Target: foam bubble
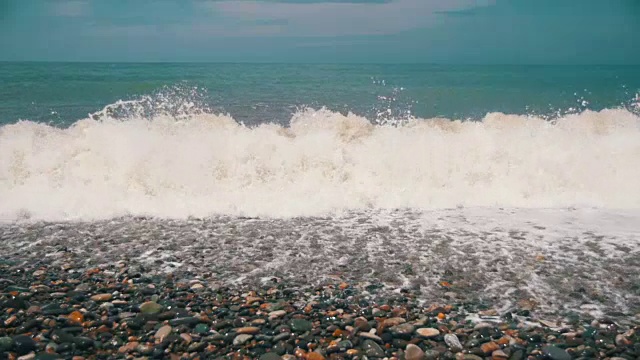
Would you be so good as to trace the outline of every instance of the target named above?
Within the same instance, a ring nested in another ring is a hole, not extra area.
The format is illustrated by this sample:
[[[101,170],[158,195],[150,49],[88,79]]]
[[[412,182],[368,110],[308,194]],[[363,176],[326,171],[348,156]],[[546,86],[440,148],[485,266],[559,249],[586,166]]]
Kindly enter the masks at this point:
[[[78,121],[67,129],[26,121],[0,127],[0,218],[5,220],[26,219],[98,219],[126,215],[144,215],[175,218],[218,214],[284,217],[322,214],[350,209],[381,208],[437,209],[459,206],[545,208],[569,207],[640,208],[640,189],[635,182],[640,176],[640,116],[626,110],[615,109],[567,115],[552,122],[533,116],[490,113],[481,121],[454,121],[447,119],[413,119],[400,126],[380,126],[356,115],[309,109],[294,114],[288,127],[266,124],[251,128],[237,123],[229,116],[195,113],[177,118],[166,114],[154,114],[150,117],[130,113],[125,120],[112,118],[107,110],[99,116]]]

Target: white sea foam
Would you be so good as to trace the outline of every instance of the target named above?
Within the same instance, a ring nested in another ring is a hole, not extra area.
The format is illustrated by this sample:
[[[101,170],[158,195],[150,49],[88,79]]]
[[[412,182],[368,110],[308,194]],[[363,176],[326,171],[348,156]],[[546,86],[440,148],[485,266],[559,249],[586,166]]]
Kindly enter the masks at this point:
[[[124,120],[110,118],[108,111],[77,122],[69,128],[59,128],[28,121],[0,127],[0,219],[11,220],[22,218],[51,220],[108,218],[125,215],[141,215],[176,218],[220,214],[282,217],[323,214],[351,209],[388,208],[436,209],[460,206],[538,208],[584,207],[640,209],[640,117],[624,109],[596,111],[564,116],[553,123],[536,117],[490,113],[481,121],[452,121],[448,119],[417,119],[400,126],[378,126],[361,117],[322,110],[305,110],[294,115],[288,127],[267,124],[252,128],[237,123],[230,117],[202,113],[184,117],[155,115],[150,119],[133,114]]]

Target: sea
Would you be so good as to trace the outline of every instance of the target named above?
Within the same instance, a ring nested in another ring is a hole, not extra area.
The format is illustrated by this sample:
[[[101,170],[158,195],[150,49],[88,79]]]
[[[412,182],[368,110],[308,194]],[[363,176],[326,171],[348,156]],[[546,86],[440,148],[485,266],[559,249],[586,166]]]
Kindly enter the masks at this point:
[[[0,257],[56,264],[48,255],[62,246],[84,258],[83,266],[98,266],[127,257],[158,273],[198,274],[223,285],[254,286],[275,277],[303,285],[333,280],[356,284],[379,284],[390,293],[416,292],[425,302],[476,301],[503,312],[526,300],[543,314],[640,318],[640,76],[640,66],[546,66],[395,64],[68,63],[0,62]]]

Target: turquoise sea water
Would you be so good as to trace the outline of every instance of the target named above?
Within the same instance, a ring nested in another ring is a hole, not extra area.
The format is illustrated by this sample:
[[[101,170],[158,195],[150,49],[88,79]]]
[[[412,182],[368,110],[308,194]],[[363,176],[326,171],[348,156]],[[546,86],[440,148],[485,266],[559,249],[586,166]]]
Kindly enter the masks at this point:
[[[634,180],[640,178],[640,67],[365,65],[224,64],[94,64],[0,63],[0,219],[100,219],[131,215],[146,215],[174,218],[215,215],[300,216],[369,209],[403,209],[426,210],[465,207],[498,208],[571,208],[640,209],[640,189]]]
[[[480,118],[491,111],[515,114],[540,114],[548,116],[587,109],[597,110],[632,105],[640,87],[640,66],[474,66],[408,65],[225,64],[182,64],[36,63],[0,63],[0,123],[11,123],[21,119],[64,125],[68,125],[119,100],[130,100],[150,96],[155,103],[169,99],[174,104],[194,102],[197,107],[230,114],[238,121],[248,124],[267,122],[287,123],[293,113],[303,107],[326,108],[344,113],[351,112],[372,119],[404,118],[410,115],[421,118],[444,117],[452,119]],[[149,112],[156,105],[148,105]]]

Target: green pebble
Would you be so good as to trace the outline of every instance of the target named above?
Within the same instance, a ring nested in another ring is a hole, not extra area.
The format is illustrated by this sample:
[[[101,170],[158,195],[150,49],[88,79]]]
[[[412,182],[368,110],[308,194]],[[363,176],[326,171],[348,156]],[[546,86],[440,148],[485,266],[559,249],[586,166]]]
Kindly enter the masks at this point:
[[[292,319],[290,323],[291,328],[294,332],[298,332],[300,333],[304,332],[309,331],[312,329],[312,323],[309,321],[302,319]]]
[[[13,339],[9,337],[0,337],[0,353],[9,351],[13,348],[14,344]]]
[[[146,314],[156,314],[160,313],[163,309],[163,306],[153,301],[149,301],[144,303],[140,305],[140,309],[141,313]]]
[[[592,327],[586,327],[584,332],[583,335],[586,338],[593,338],[597,332],[597,329]]]
[[[194,333],[201,334],[205,334],[209,332],[210,328],[205,324],[197,324],[194,329]]]
[[[555,346],[547,346],[542,348],[542,352],[545,357],[554,360],[571,360],[572,358],[570,354],[568,354],[566,350],[559,348]]]

